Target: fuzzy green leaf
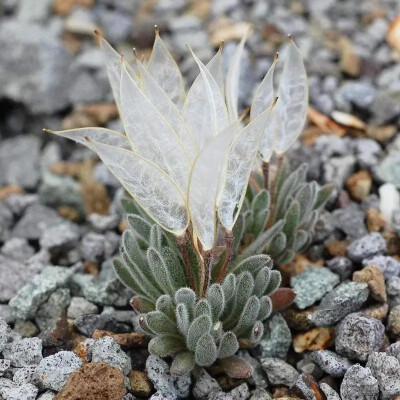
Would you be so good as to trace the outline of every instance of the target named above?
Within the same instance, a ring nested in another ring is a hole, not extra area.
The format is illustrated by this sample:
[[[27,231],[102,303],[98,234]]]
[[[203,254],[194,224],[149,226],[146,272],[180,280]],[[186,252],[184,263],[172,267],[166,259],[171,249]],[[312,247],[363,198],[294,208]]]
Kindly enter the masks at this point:
[[[216,283],[213,283],[209,288],[207,292],[207,297],[211,307],[212,316],[213,322],[218,321],[224,309],[225,303],[224,291],[223,290],[221,285]]]
[[[165,334],[159,335],[151,339],[148,345],[148,349],[151,355],[155,355],[159,357],[166,357],[170,355],[174,354],[185,348],[185,346],[182,340],[176,336]]]
[[[218,354],[216,345],[212,337],[209,333],[204,333],[197,342],[195,353],[195,357],[196,363],[200,366],[209,366],[213,364],[216,360]]]
[[[156,278],[159,285],[163,289],[163,293],[169,294],[173,296],[175,292],[175,289],[172,284],[170,280],[170,275],[165,263],[160,253],[155,248],[149,247],[147,251],[147,256],[148,264],[153,274],[154,278]]]
[[[256,255],[248,257],[237,265],[237,266],[231,271],[237,275],[245,271],[250,272],[254,277],[264,267],[272,268],[273,264],[271,259],[268,255],[260,254],[261,255]]]
[[[139,313],[147,313],[155,310],[155,305],[153,301],[147,299],[142,296],[135,296],[131,298],[130,303],[132,307],[135,310]]]
[[[154,335],[154,333],[150,328],[147,323],[146,314],[140,314],[138,317],[138,321],[141,328],[144,332],[150,335]]]
[[[196,300],[196,295],[192,289],[188,288],[180,288],[175,294],[175,300],[176,304],[180,304],[181,303],[185,304],[186,307],[188,311],[190,317],[192,317],[194,312],[194,307]]]
[[[223,358],[228,357],[233,355],[238,351],[239,347],[239,343],[236,336],[233,332],[230,331],[225,333],[224,334],[219,344],[218,351],[218,358]]]
[[[190,325],[190,318],[189,313],[185,304],[181,303],[176,306],[175,312],[176,320],[176,324],[180,332],[185,336],[186,336],[188,330]]]
[[[260,341],[264,333],[264,324],[260,321],[256,321],[252,328],[250,332],[249,340],[253,343],[256,344]]]
[[[160,250],[162,246],[163,232],[160,226],[156,224],[153,224],[150,231],[149,242],[150,246],[154,247],[155,249]]]
[[[270,294],[277,289],[280,285],[282,281],[282,278],[280,272],[276,270],[272,270],[270,274],[270,280],[268,285],[266,289],[265,290],[264,294]]]
[[[177,320],[176,319],[175,314],[175,310],[174,305],[172,299],[170,295],[165,294],[165,295],[160,296],[157,300],[156,305],[156,310],[161,312],[167,316],[167,317],[173,321]]]
[[[234,332],[239,336],[249,330],[255,322],[259,312],[260,308],[260,302],[257,296],[252,295],[247,301],[241,313],[240,318],[235,328],[234,327]]]
[[[198,317],[191,323],[186,336],[186,342],[188,349],[194,351],[196,348],[197,343],[200,338],[204,333],[208,333],[211,331],[212,323],[211,317],[208,315],[202,315]]]
[[[170,371],[170,373],[174,376],[180,376],[188,374],[194,368],[195,364],[195,358],[193,353],[191,352],[185,351],[187,352],[182,352],[176,355],[171,364]]]
[[[203,298],[198,301],[195,306],[194,317],[196,318],[202,315],[208,315],[211,319],[212,314],[211,311],[211,307],[208,300]]]
[[[287,241],[288,242],[290,242],[295,233],[295,232],[300,220],[300,206],[297,200],[296,200],[292,202],[291,206],[285,215],[285,221],[286,221],[282,231],[286,235]]]
[[[268,246],[267,251],[274,259],[278,255],[284,250],[287,243],[287,239],[285,234],[283,232],[279,232],[273,239]]]
[[[300,251],[300,250],[307,242],[309,236],[307,232],[304,230],[298,230],[296,233],[293,243],[292,247],[295,252]]]
[[[292,261],[295,255],[295,253],[293,250],[289,249],[288,249],[277,258],[276,261],[278,265],[283,265],[288,263]]]
[[[323,206],[328,200],[331,195],[333,190],[335,186],[334,184],[327,184],[322,187],[318,192],[317,199],[314,205],[314,209],[317,209]]]
[[[263,321],[269,317],[272,311],[272,302],[269,296],[264,296],[260,298],[260,307],[259,312],[257,318],[257,320]]]
[[[234,274],[230,273],[225,278],[222,283],[222,290],[223,288],[225,302],[229,301],[233,296],[236,290],[236,277]]]
[[[135,238],[139,239],[141,241],[146,245],[149,246],[150,236],[151,227],[150,223],[145,220],[145,219],[138,215],[133,215],[131,214],[126,217],[126,221],[128,225],[130,230],[134,233]]]
[[[176,327],[175,323],[168,318],[164,313],[157,311],[153,311],[146,314],[145,317],[147,326],[156,334],[171,333],[176,333]]]
[[[255,283],[253,291],[253,294],[257,296],[257,297],[261,297],[263,294],[266,287],[268,286],[270,278],[270,268],[264,267],[258,273],[255,278]]]
[[[179,288],[188,286],[189,282],[185,268],[177,254],[173,252],[170,248],[165,247],[160,251],[165,264],[169,273],[169,278],[174,288],[174,291],[177,291]]]

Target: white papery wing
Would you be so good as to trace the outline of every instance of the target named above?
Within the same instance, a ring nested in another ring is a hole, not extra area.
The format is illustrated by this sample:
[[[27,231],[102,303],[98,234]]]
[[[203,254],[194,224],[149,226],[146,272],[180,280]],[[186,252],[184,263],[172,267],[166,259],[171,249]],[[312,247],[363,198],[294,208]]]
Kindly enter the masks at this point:
[[[280,130],[277,136],[275,144],[275,150],[280,156],[293,144],[302,132],[307,117],[308,99],[308,87],[306,70],[299,50],[291,39],[288,47],[283,70],[277,96],[279,98],[274,111],[277,112],[280,123]]]
[[[177,235],[183,234],[189,222],[189,218],[185,201],[181,193],[178,188],[168,175],[159,169],[156,165],[130,151],[99,143],[91,142],[91,147],[96,151],[100,158],[104,163],[141,207],[148,213],[151,218],[165,229]]]
[[[216,235],[216,203],[219,187],[220,177],[226,158],[228,147],[235,135],[235,129],[228,127],[217,136],[210,139],[199,154],[194,164],[189,184],[188,201],[189,210],[194,231],[202,244],[204,250],[210,250],[213,246]]]
[[[131,141],[134,151],[139,155],[151,161],[170,176],[185,195],[187,193],[188,183],[191,167],[190,161],[173,129],[148,98],[139,88],[123,66],[121,78],[121,101],[122,119],[127,137]]]
[[[238,46],[231,62],[229,66],[227,74],[225,92],[226,90],[226,100],[228,108],[230,122],[235,122],[238,118],[238,91],[239,87],[240,65],[241,59],[243,55],[244,45],[250,32],[250,29],[243,37],[240,42]]]
[[[224,93],[224,79],[222,63],[222,47],[221,45],[218,51],[207,64],[206,67],[215,81],[218,85],[222,93]]]
[[[160,37],[157,29],[156,31],[156,36],[150,58],[147,67],[148,71],[154,79],[178,108],[182,106],[185,96],[184,82],[179,68],[172,55]]]
[[[118,132],[109,129],[101,128],[90,127],[88,128],[82,128],[59,131],[54,131],[46,129],[43,131],[50,133],[70,139],[85,146],[90,147],[90,142],[86,141],[86,137],[92,140],[97,142],[114,146],[127,149],[131,148],[130,144],[126,136]]]
[[[222,183],[221,190],[217,204],[219,218],[222,224],[226,229],[231,230],[236,220],[242,204],[254,161],[261,144],[262,136],[269,118],[272,107],[270,108],[250,122],[235,138],[229,149],[227,157],[226,170]]]
[[[277,55],[266,75],[256,90],[254,96],[251,106],[250,117],[252,120],[266,110],[273,102],[275,98],[275,94],[273,82],[276,63],[278,59]],[[279,122],[274,109],[272,112],[269,122],[266,127],[260,148],[260,154],[264,162],[269,162],[270,159],[274,150],[275,137],[279,126]]]
[[[102,53],[103,59],[105,63],[108,77],[110,84],[114,97],[116,103],[121,115],[121,99],[120,90],[121,68],[121,55],[117,52],[114,49],[98,32],[97,36],[99,39],[100,45],[100,49]],[[132,78],[137,80],[138,78],[133,70],[128,65],[127,67]]]
[[[228,123],[227,111],[223,94],[211,74],[200,60],[192,53],[194,58],[199,67],[200,72],[188,92],[183,109],[183,116],[189,127],[196,142],[197,146],[200,150],[210,138],[216,135],[224,129],[225,129]]]
[[[146,95],[153,104],[173,129],[180,140],[192,162],[195,158],[198,150],[194,140],[180,112],[168,96],[152,77],[143,65],[139,64],[141,74],[141,78]]]

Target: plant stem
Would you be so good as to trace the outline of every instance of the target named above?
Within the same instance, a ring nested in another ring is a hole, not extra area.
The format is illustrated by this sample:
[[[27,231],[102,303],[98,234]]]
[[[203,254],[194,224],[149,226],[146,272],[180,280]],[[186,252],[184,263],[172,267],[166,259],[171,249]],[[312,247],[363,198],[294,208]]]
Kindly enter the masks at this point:
[[[202,292],[202,297],[205,297],[209,285],[211,280],[212,265],[213,259],[213,254],[212,250],[208,250],[203,253],[204,265],[204,280]]]
[[[184,235],[177,237],[177,239],[178,245],[182,255],[186,268],[187,273],[189,280],[190,286],[195,292],[196,290],[195,283],[192,269],[191,267],[189,258],[187,250],[186,239],[185,235]]]
[[[264,186],[267,190],[268,189],[269,181],[269,162],[264,162],[263,160],[262,168],[264,179]]]
[[[226,274],[228,266],[231,260],[232,255],[233,235],[232,231],[225,229],[225,234],[226,250],[224,263],[219,273],[217,280],[217,282],[221,282],[224,278]]]
[[[278,155],[277,158],[276,165],[276,169],[274,179],[271,190],[271,202],[270,215],[267,224],[266,228],[269,228],[272,224],[274,220],[275,199],[278,181],[279,173],[282,165],[283,159],[283,155]]]

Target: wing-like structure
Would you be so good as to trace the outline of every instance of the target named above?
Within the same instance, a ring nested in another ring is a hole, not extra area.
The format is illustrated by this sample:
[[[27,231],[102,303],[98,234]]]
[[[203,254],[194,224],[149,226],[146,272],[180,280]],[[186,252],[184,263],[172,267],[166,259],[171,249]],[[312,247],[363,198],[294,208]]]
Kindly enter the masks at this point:
[[[158,84],[179,109],[182,106],[185,96],[184,82],[179,68],[173,57],[159,35],[158,29],[156,29],[156,35],[151,55],[147,67],[149,72]]]
[[[275,146],[275,150],[278,155],[281,155],[289,149],[302,132],[307,117],[308,99],[308,87],[306,70],[299,50],[291,38],[287,51],[277,96],[278,100],[275,108],[273,112],[277,114],[277,118],[279,121],[279,131],[276,138]]]
[[[121,78],[121,101],[122,119],[127,137],[131,141],[133,148],[136,153],[152,162],[169,175],[172,179],[176,183],[183,193],[187,194],[188,183],[191,167],[190,160],[184,150],[183,146],[172,127],[131,78],[127,71],[123,66]]]
[[[235,134],[235,127],[228,127],[217,136],[210,139],[199,154],[195,162],[190,179],[188,198],[188,202],[192,224],[197,236],[202,244],[204,250],[208,250],[212,248],[215,242],[216,230],[216,203],[218,191],[220,184],[221,173],[225,162],[228,148]]]
[[[76,142],[91,148],[90,142],[86,140],[86,138],[101,143],[106,144],[117,147],[127,149],[131,148],[130,144],[126,136],[116,131],[111,130],[105,128],[89,127],[87,128],[82,128],[59,131],[54,131],[46,129],[43,131],[50,133],[70,139]]]
[[[150,217],[167,230],[177,235],[183,234],[189,222],[188,214],[185,200],[182,194],[176,185],[168,175],[162,171],[154,164],[130,151],[92,141],[91,148],[93,148],[104,163],[141,207],[148,213]]]
[[[239,213],[242,204],[252,168],[255,159],[261,143],[263,133],[270,116],[272,106],[247,125],[235,138],[228,151],[225,175],[222,182],[221,191],[218,201],[218,212],[219,218],[223,226],[228,230],[232,229]]]

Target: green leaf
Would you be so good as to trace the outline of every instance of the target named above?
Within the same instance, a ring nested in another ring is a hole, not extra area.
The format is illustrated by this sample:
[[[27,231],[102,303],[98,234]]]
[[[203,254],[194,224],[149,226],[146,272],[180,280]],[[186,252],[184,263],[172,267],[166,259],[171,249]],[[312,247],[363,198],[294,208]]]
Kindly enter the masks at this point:
[[[257,320],[263,321],[269,317],[272,311],[272,302],[269,296],[264,296],[260,298],[260,307],[259,312],[257,318]]]
[[[264,294],[270,294],[277,289],[280,285],[282,281],[281,273],[280,272],[276,270],[272,270],[270,274],[270,280],[268,285],[266,289],[265,290]]]
[[[174,292],[180,288],[185,287],[189,285],[189,281],[187,275],[186,270],[180,258],[169,248],[165,247],[160,251],[168,272],[170,281],[174,289]]]
[[[314,205],[314,209],[322,208],[322,207],[328,200],[331,195],[333,190],[335,186],[334,184],[327,184],[322,187],[319,191],[317,197],[317,199]]]
[[[273,264],[270,256],[263,254],[254,255],[247,258],[240,262],[240,263],[231,271],[237,275],[245,271],[250,272],[254,277],[264,267],[272,268]]]
[[[236,259],[234,263],[236,265],[248,257],[257,254],[262,253],[265,248],[269,242],[271,240],[281,231],[285,223],[285,220],[278,220],[273,226],[263,233],[258,237],[248,246],[244,250]]]
[[[285,235],[286,235],[287,241],[287,242],[291,242],[290,241],[294,235],[300,219],[300,206],[297,200],[296,200],[292,202],[291,206],[285,215],[285,224],[282,230]]]
[[[241,313],[240,318],[233,331],[239,336],[247,331],[252,327],[255,322],[259,312],[260,308],[260,302],[257,296],[252,295],[247,301]]]
[[[155,305],[153,301],[149,300],[142,296],[135,296],[131,298],[130,303],[133,308],[138,312],[141,313],[145,313],[150,312],[155,310]]]
[[[191,352],[186,351],[177,354],[171,363],[170,372],[173,376],[180,376],[185,375],[192,371],[195,365],[195,358],[193,353]]]
[[[175,321],[176,319],[175,314],[175,310],[174,305],[172,299],[170,295],[165,294],[165,295],[160,296],[157,300],[156,305],[156,310],[161,312],[167,316],[170,320]]]
[[[195,353],[195,357],[196,363],[200,366],[210,366],[216,361],[218,353],[217,352],[217,348],[215,343],[212,337],[209,333],[204,333],[197,342]]]
[[[253,291],[253,294],[257,296],[257,297],[261,297],[263,294],[265,289],[268,285],[270,278],[270,268],[264,267],[258,273],[255,279],[255,283]]]
[[[147,326],[156,334],[171,333],[176,333],[176,327],[175,323],[168,318],[165,314],[159,311],[153,311],[146,314],[145,318]]]
[[[267,251],[269,255],[270,254],[273,259],[284,250],[287,243],[286,235],[282,232],[279,232],[273,239],[267,247]]]
[[[196,349],[197,343],[202,335],[211,331],[212,323],[210,315],[202,315],[198,317],[191,323],[187,333],[186,340],[187,348],[194,351]]]
[[[252,328],[250,332],[249,340],[254,344],[256,344],[260,341],[263,336],[264,332],[264,324],[260,321],[256,321]]]
[[[224,294],[225,303],[231,299],[234,295],[236,288],[236,278],[234,274],[231,273],[226,276],[221,285],[223,290]]]
[[[176,306],[175,312],[176,320],[176,324],[180,332],[185,336],[186,336],[188,330],[190,325],[190,318],[189,313],[185,304],[181,303]]]
[[[309,236],[307,232],[303,230],[298,230],[296,233],[293,243],[293,245],[292,247],[295,252],[298,252],[307,242]]]
[[[148,349],[151,355],[155,355],[159,357],[166,357],[170,355],[174,354],[186,348],[182,340],[182,339],[172,335],[164,334],[163,335],[159,335],[151,339],[148,345]]]
[[[212,318],[214,322],[218,321],[224,309],[225,304],[225,300],[224,293],[222,286],[220,284],[214,283],[209,288],[207,292],[207,296],[209,303],[211,307]]]
[[[295,255],[295,253],[293,250],[289,249],[288,249],[277,258],[276,261],[278,265],[283,265],[288,263],[292,261]]]
[[[196,318],[202,315],[207,315],[211,318],[212,317],[211,308],[211,307],[208,300],[203,298],[198,301],[195,306],[194,317]]]
[[[127,214],[131,214],[138,215],[145,219],[149,222],[151,221],[150,216],[149,218],[147,214],[133,199],[133,198],[125,196],[125,197],[121,198],[121,205],[126,215]]]
[[[126,221],[130,230],[134,233],[135,238],[141,241],[143,245],[149,246],[150,237],[151,225],[143,218],[137,215],[130,214],[126,216]]]
[[[163,233],[162,229],[159,225],[153,224],[150,231],[149,241],[149,245],[155,248],[155,249],[160,250],[162,246]]]
[[[228,357],[233,355],[238,351],[239,347],[239,343],[236,336],[233,332],[229,331],[230,332],[225,332],[219,344],[218,351],[218,358],[223,358]]]
[[[148,264],[153,275],[162,289],[164,293],[169,294],[173,296],[175,292],[175,289],[172,284],[169,277],[169,272],[163,259],[161,255],[155,248],[149,247],[147,251],[147,256]]]
[[[192,289],[188,288],[180,288],[175,294],[175,303],[177,304],[184,303],[188,311],[190,317],[194,316],[193,315],[195,302],[196,302],[196,295]]]
[[[150,335],[154,335],[154,333],[150,328],[147,323],[146,314],[140,314],[138,317],[138,321],[141,328],[144,332]]]

